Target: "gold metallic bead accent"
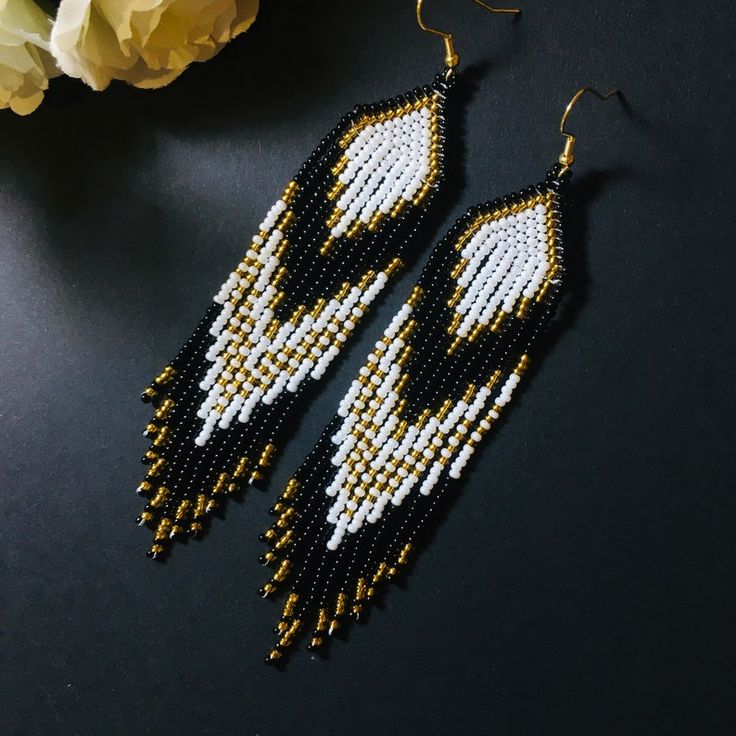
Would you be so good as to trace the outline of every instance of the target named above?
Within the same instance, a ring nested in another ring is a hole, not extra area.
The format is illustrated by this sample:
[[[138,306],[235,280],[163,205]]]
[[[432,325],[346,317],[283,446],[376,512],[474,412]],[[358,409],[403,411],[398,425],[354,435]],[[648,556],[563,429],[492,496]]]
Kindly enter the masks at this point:
[[[549,289],[551,283],[550,279],[546,279],[543,283],[536,295],[535,301],[538,303],[542,301],[545,297]]]
[[[423,290],[421,286],[415,286],[412,291],[406,303],[412,307],[416,307],[421,299],[423,295]]]
[[[291,210],[286,210],[283,214],[280,221],[276,224],[276,229],[283,233],[287,230],[295,216],[294,212]]]
[[[267,467],[276,448],[274,444],[270,443],[264,447],[261,453],[258,463],[259,467]]]
[[[144,432],[145,436],[151,436],[156,435],[159,431],[159,427],[155,424],[151,422],[146,425]]]
[[[442,422],[452,407],[454,402],[449,398],[444,401],[439,410],[437,414],[437,418]]]
[[[461,323],[464,316],[458,312],[453,312],[453,316],[447,329],[448,334],[454,334],[457,330]]]
[[[334,176],[338,176],[346,166],[349,160],[347,155],[343,154],[338,160],[335,165],[331,168],[331,172]]]
[[[448,349],[447,352],[448,355],[452,355],[457,349],[463,341],[464,338],[456,337]]]
[[[171,530],[172,524],[171,518],[163,517],[157,527],[154,536],[154,541],[160,541],[168,538],[169,532]]]
[[[376,211],[372,216],[367,225],[367,229],[371,232],[375,232],[379,227],[380,223],[384,216],[380,211]]]
[[[286,186],[282,195],[281,199],[288,205],[295,195],[299,188],[297,182],[292,180]]]
[[[506,314],[503,310],[499,310],[493,322],[490,326],[491,331],[498,332],[504,319]]]
[[[147,493],[151,491],[153,487],[150,482],[144,480],[138,485],[137,491],[139,494],[143,494]]]
[[[316,302],[310,313],[312,317],[317,318],[321,313],[324,309],[327,303],[326,299],[319,297]]]
[[[189,527],[189,531],[193,534],[197,535],[196,534],[202,531],[203,527],[202,523],[196,522],[192,522]]]
[[[161,485],[156,493],[153,498],[149,502],[152,507],[157,508],[164,504],[169,494],[169,489]]]
[[[143,390],[143,395],[150,399],[156,398],[157,394],[157,393],[152,387],[148,387]]]
[[[324,640],[322,638],[318,637],[313,637],[310,639],[310,643],[309,645],[311,649],[316,649],[320,647],[324,644]]]
[[[272,551],[267,551],[262,557],[262,565],[267,565],[275,561],[277,558],[276,554]]]
[[[149,556],[154,557],[158,556],[158,555],[163,553],[165,548],[159,544],[153,544],[149,550]]]
[[[374,585],[378,584],[384,577],[387,569],[387,563],[384,561],[379,564],[379,565],[376,571],[373,576],[372,581]]]
[[[348,239],[352,239],[356,237],[359,233],[365,226],[361,220],[357,219],[351,224],[345,234]]]
[[[328,229],[331,229],[337,225],[343,214],[343,211],[336,207],[335,207],[327,219],[325,224]]]
[[[283,582],[287,577],[292,565],[291,561],[285,558],[280,564],[276,572],[273,577],[273,580],[279,583]]]
[[[177,508],[175,515],[175,520],[180,521],[184,520],[188,514],[188,511],[191,505],[189,500],[186,499],[181,502]]]
[[[469,403],[474,395],[476,391],[476,386],[474,383],[470,383],[467,388],[463,396],[463,401]]]
[[[329,626],[328,631],[329,636],[332,636],[334,632],[340,628],[340,623],[338,619],[332,619],[330,622]]]
[[[397,559],[397,562],[402,565],[406,564],[409,555],[412,549],[412,543],[407,543],[402,549]]]
[[[282,620],[277,623],[276,629],[279,635],[283,635],[288,629],[289,625],[288,621],[287,621]]]
[[[281,259],[289,245],[289,241],[287,238],[283,238],[278,244],[273,254],[277,259]]]
[[[340,592],[337,597],[335,604],[334,615],[337,617],[344,615],[347,608],[348,598],[347,594],[344,592]]]
[[[390,217],[394,218],[398,217],[407,204],[407,202],[402,196],[391,210],[390,213]]]
[[[417,428],[422,429],[424,425],[431,415],[430,409],[424,409],[418,416],[415,424]]]
[[[366,594],[366,599],[369,600],[373,598],[376,592],[374,587],[370,585],[367,589]]]
[[[517,375],[522,375],[527,369],[530,361],[529,354],[522,354],[516,367],[514,371]]]
[[[376,272],[370,268],[366,273],[362,276],[357,285],[359,289],[364,290],[368,285],[376,276]]]
[[[284,636],[284,638],[291,640],[298,631],[301,628],[302,622],[300,619],[294,619],[290,624]],[[281,646],[285,646],[291,643],[291,641],[283,642]]]
[[[320,255],[325,256],[327,255],[337,240],[334,236],[330,235],[324,242],[319,251]]]
[[[452,270],[450,275],[453,280],[457,280],[460,275],[469,262],[468,258],[461,258],[456,264]]]
[[[448,307],[453,308],[458,304],[463,293],[464,289],[462,286],[458,285],[455,288],[453,295],[448,301],[447,304]]]
[[[274,662],[278,660],[282,657],[282,654],[276,649],[274,649],[268,654],[267,659],[268,662]]]
[[[148,512],[149,511],[145,511],[140,514],[140,523],[146,523],[150,521],[154,518],[152,513]]]
[[[157,375],[154,379],[154,383],[157,385],[162,385],[170,381],[174,376],[176,372],[172,366],[166,366],[161,373]]]
[[[286,547],[293,542],[293,530],[288,530],[281,537],[274,546],[274,549],[278,551]]]
[[[292,477],[287,483],[282,494],[282,498],[285,500],[289,500],[293,498],[300,485],[299,481]]]
[[[158,458],[149,469],[148,476],[152,477],[156,477],[160,472],[166,464],[166,460],[162,458]]]
[[[211,491],[213,495],[217,494],[222,493],[225,489],[229,476],[226,472],[222,472],[224,473],[220,473],[216,482]]]
[[[242,456],[239,460],[233,472],[233,478],[239,478],[243,476],[247,467],[248,463],[248,456]]]
[[[269,528],[263,533],[263,537],[268,541],[270,541],[276,538],[277,537],[277,533],[275,529],[271,528]]]
[[[249,477],[249,483],[252,484],[262,480],[264,476],[261,472],[257,470],[253,470]]]
[[[388,568],[386,572],[386,576],[389,580],[396,576],[398,572],[397,568],[392,566],[393,567]]]
[[[281,324],[279,320],[274,318],[270,323],[264,334],[271,341],[280,328]]]
[[[409,337],[413,331],[416,327],[417,323],[414,319],[409,319],[397,336],[398,339],[405,341],[407,341]]]
[[[531,299],[527,297],[523,297],[520,302],[518,308],[516,312],[516,318],[523,318],[525,315],[531,302]]]
[[[168,440],[170,434],[170,430],[168,426],[163,426],[153,441],[153,446],[158,448],[164,446]]]
[[[410,378],[408,373],[403,373],[398,380],[393,390],[399,395],[405,387]]]
[[[208,502],[205,508],[205,513],[209,514],[210,513],[219,507],[219,506],[218,502],[213,499],[209,501]]]
[[[172,539],[181,534],[184,532],[184,528],[182,526],[178,525],[173,525],[169,533],[169,538]]]
[[[397,357],[396,363],[399,367],[403,367],[410,357],[414,349],[408,344],[402,351],[398,358]]]
[[[357,579],[356,585],[355,600],[358,601],[365,599],[365,594],[367,587],[367,582],[365,578],[362,577]]]
[[[270,581],[265,583],[261,590],[262,596],[264,598],[273,593],[277,590],[276,586]]]
[[[403,263],[401,259],[395,256],[389,263],[384,270],[385,273],[390,276],[391,275],[400,268],[402,267]]]
[[[316,623],[314,629],[315,632],[322,632],[326,630],[328,623],[328,610],[325,608],[320,608],[318,614]]]
[[[204,515],[206,507],[207,499],[204,494],[198,494],[195,501],[193,512],[193,517],[196,519]]]
[[[432,187],[426,182],[420,189],[414,197],[411,203],[415,206],[418,206],[427,195]]]
[[[488,389],[493,389],[493,388],[500,378],[502,374],[502,370],[496,370],[492,375],[486,385]]]
[[[297,603],[299,599],[299,595],[293,592],[288,595],[285,603],[282,614],[282,618],[290,618],[293,614]]]
[[[470,343],[474,342],[480,335],[484,328],[483,324],[476,323],[467,338]]]
[[[338,197],[345,187],[345,185],[338,179],[334,184],[328,191],[326,195],[326,198],[331,201],[335,200]]]

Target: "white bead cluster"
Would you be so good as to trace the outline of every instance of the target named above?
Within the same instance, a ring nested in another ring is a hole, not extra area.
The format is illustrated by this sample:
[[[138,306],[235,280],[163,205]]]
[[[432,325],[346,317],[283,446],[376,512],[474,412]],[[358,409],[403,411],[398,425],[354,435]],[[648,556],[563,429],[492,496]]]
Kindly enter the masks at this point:
[[[449,469],[449,476],[454,479],[459,479],[463,471],[475,449],[474,445],[481,441],[482,437],[481,431],[487,431],[491,426],[487,418],[482,418],[478,424],[480,431],[476,430],[469,433],[469,438],[473,442],[464,444]],[[520,381],[520,376],[516,373],[510,373],[493,403],[499,407],[505,406],[510,400],[513,392]],[[494,420],[499,418],[499,414],[494,408],[486,414]],[[484,386],[480,391],[487,391],[488,396],[491,392]],[[475,421],[478,411],[471,419]]]
[[[288,206],[279,199],[270,210],[259,229],[267,236],[256,235],[238,271],[232,273],[214,299],[224,306],[209,331],[215,339],[205,356],[212,365],[198,387],[207,394],[196,415],[205,422],[194,443],[204,447],[216,428],[227,429],[236,417],[241,423],[247,423],[255,406],[260,402],[270,406],[285,389],[294,393],[308,376],[316,380],[321,378],[362,315],[388,281],[387,273],[380,271],[362,288],[353,286],[342,300],[332,298],[317,317],[307,312],[296,324],[286,320],[271,338],[267,336],[275,314],[269,306],[278,291],[270,282],[281,261],[274,253],[284,236],[274,225]]]
[[[331,230],[333,238],[341,238],[357,219],[367,225],[376,212],[387,215],[401,198],[409,201],[413,199],[430,176],[430,156],[432,141],[432,113],[427,106],[385,121],[365,125],[344,152],[348,162],[337,178],[345,188],[336,202],[336,206],[343,214]]]
[[[547,210],[544,204],[539,203],[535,207],[483,224],[461,251],[461,256],[469,261],[456,282],[465,289],[462,299],[456,304],[455,311],[463,317],[457,329],[458,337],[467,337],[476,323],[487,327],[499,308],[508,315],[512,313],[518,300],[523,296],[531,299],[540,288],[549,269],[548,253]]]
[[[327,543],[328,550],[337,550],[346,533],[356,533],[366,521],[373,524],[379,521],[388,503],[399,507],[418,482],[420,494],[429,495],[450,462],[449,475],[458,479],[484,432],[491,427],[487,417],[498,418],[498,412],[487,407],[493,392],[488,386],[481,386],[469,401],[458,400],[442,419],[431,415],[422,426],[410,425],[398,440],[394,434],[401,420],[394,410],[400,397],[394,387],[401,375],[401,369],[396,360],[406,345],[397,335],[413,310],[406,303],[395,316],[360,372],[361,380],[355,379],[339,405],[337,414],[344,419],[331,441],[338,447],[331,460],[338,470],[325,490],[326,495],[335,499],[328,511],[327,521],[335,527]],[[507,404],[520,377],[513,373],[508,376],[494,402],[500,407]]]

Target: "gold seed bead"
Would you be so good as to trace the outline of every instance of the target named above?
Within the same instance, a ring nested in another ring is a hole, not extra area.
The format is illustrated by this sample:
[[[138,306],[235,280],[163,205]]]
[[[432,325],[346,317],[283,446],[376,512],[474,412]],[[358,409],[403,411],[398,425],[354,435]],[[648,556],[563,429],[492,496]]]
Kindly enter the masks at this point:
[[[164,516],[159,523],[156,529],[154,537],[154,541],[159,541],[163,540],[167,538],[172,525],[172,520]]]
[[[288,595],[285,603],[282,614],[282,618],[289,618],[292,616],[299,598],[299,595],[293,592]]]
[[[162,506],[166,500],[169,494],[169,489],[161,485],[158,490],[154,497],[150,501],[150,505],[155,508]]]
[[[291,544],[293,536],[293,530],[288,530],[276,543],[274,546],[274,550],[280,550]]]
[[[177,508],[175,515],[175,521],[181,521],[185,519],[188,513],[188,511],[191,505],[190,501],[185,499],[181,502]]]
[[[294,496],[300,485],[299,481],[293,478],[288,481],[282,494],[282,498],[285,500],[290,500]]]

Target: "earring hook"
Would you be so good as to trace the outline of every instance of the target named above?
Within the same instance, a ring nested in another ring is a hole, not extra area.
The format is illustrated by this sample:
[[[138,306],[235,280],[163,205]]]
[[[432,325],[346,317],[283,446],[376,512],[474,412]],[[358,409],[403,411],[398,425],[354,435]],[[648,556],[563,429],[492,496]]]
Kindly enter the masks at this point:
[[[445,48],[445,64],[448,70],[454,69],[457,65],[459,61],[459,57],[456,51],[452,34],[427,26],[424,21],[422,15],[422,7],[424,0],[417,0],[416,9],[416,16],[419,27],[424,31],[438,36],[442,38]],[[495,8],[479,0],[472,0],[479,6],[492,13],[517,14],[521,12],[520,9],[512,8]]]
[[[592,87],[581,87],[575,94],[567,105],[560,122],[560,132],[566,139],[565,146],[563,152],[559,158],[559,162],[564,167],[563,172],[571,166],[575,159],[574,152],[576,139],[575,135],[564,128],[572,110],[581,98],[586,92],[592,94],[600,100],[605,101],[616,95],[620,95],[620,90],[614,89],[605,94],[602,94]]]

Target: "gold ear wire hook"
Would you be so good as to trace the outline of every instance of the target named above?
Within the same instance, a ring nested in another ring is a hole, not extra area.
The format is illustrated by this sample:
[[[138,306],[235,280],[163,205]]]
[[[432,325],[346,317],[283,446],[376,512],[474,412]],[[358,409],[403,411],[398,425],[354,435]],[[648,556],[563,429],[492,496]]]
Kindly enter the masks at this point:
[[[456,51],[452,34],[435,29],[430,27],[425,24],[422,16],[422,10],[423,0],[417,0],[416,9],[416,16],[419,27],[424,31],[442,37],[445,48],[445,64],[448,70],[454,69],[457,65],[459,61],[459,57]],[[495,8],[479,0],[472,0],[478,5],[488,11],[494,13],[517,14],[521,12],[518,8]]]
[[[565,146],[563,152],[559,158],[559,162],[564,167],[563,171],[568,169],[575,160],[574,152],[576,139],[575,135],[565,130],[565,126],[572,109],[586,92],[591,93],[599,99],[605,101],[616,95],[621,94],[618,89],[612,90],[605,94],[602,94],[592,87],[582,87],[577,91],[568,104],[562,116],[560,123],[560,132],[566,139]]]

